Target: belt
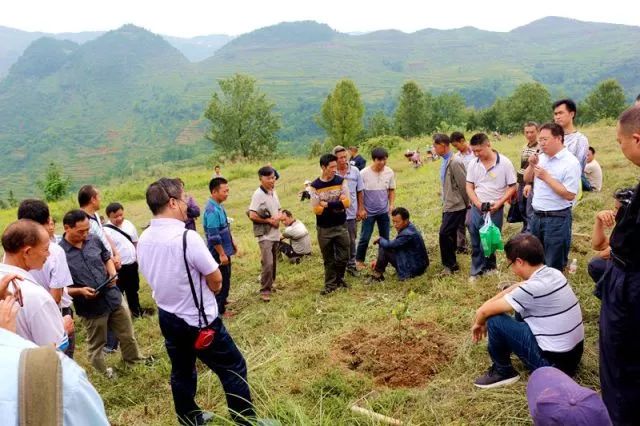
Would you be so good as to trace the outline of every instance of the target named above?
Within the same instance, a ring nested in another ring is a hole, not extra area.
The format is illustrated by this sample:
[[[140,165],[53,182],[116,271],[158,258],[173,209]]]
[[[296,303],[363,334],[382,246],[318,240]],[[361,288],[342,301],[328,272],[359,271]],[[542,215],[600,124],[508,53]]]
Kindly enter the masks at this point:
[[[569,207],[561,210],[549,211],[540,211],[534,210],[534,214],[539,217],[564,217],[568,216],[571,212],[571,207]]]

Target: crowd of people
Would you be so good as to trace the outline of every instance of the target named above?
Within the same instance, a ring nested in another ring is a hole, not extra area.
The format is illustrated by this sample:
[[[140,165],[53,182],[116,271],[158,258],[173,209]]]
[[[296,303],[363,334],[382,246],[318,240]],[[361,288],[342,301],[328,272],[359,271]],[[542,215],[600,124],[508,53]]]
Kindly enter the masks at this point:
[[[181,424],[206,424],[214,417],[195,403],[197,382],[196,359],[200,359],[221,381],[233,422],[249,425],[257,420],[247,376],[247,363],[222,322],[231,317],[232,260],[239,250],[224,205],[230,193],[229,183],[218,165],[208,187],[210,196],[202,211],[179,179],[162,178],[148,186],[145,196],[152,219],[141,235],[125,216],[125,207],[115,200],[104,209],[108,222],[100,218],[101,192],[93,185],[82,186],[78,193],[78,208],[68,211],[62,219],[64,234],[56,237],[54,220],[45,201],[27,198],[18,207],[17,220],[6,227],[1,237],[5,255],[0,267],[0,366],[6,383],[0,387],[0,412],[7,424],[17,424],[20,415],[39,425],[46,418],[64,419],[65,424],[108,424],[103,403],[82,369],[72,361],[76,347],[75,324],[79,316],[85,331],[84,344],[91,366],[111,380],[118,376],[105,362],[105,355],[119,349],[125,364],[152,363],[156,360],[141,353],[135,336],[134,320],[146,314],[139,302],[140,272],[151,287],[171,368],[170,382],[176,416]],[[491,367],[473,382],[478,388],[491,388],[516,382],[520,376],[511,362],[514,353],[533,374],[527,392],[534,422],[544,425],[555,408],[563,413],[561,424],[640,424],[640,271],[640,186],[615,191],[615,208],[597,213],[591,242],[597,253],[588,268],[601,303],[599,323],[599,363],[602,398],[572,381],[583,357],[585,333],[581,305],[566,275],[572,238],[572,217],[583,191],[602,191],[602,170],[586,137],[575,129],[576,104],[568,98],[553,103],[553,123],[526,122],[518,171],[506,155],[496,151],[485,133],[474,134],[467,143],[463,133],[433,135],[433,151],[440,160],[439,176],[442,218],[438,236],[442,277],[460,274],[459,255],[470,254],[470,283],[496,272],[496,256],[483,248],[481,232],[488,222],[501,229],[504,221],[522,222],[521,232],[507,241],[504,248],[511,272],[521,280],[502,290],[478,308],[471,330],[473,342],[487,337]],[[405,207],[396,207],[396,175],[387,164],[389,154],[385,148],[373,148],[369,166],[355,147],[337,146],[319,158],[319,176],[304,186],[316,222],[317,240],[324,266],[323,296],[350,289],[349,280],[366,274],[366,286],[383,282],[388,266],[394,267],[398,281],[420,277],[431,264],[422,233]],[[312,254],[311,233],[290,209],[282,209],[276,189],[278,172],[269,163],[258,170],[259,185],[253,194],[246,212],[259,248],[261,264],[259,297],[265,303],[273,299],[278,259],[285,258],[296,265]],[[635,165],[640,167],[640,104],[620,114],[616,136],[623,155]],[[18,385],[49,401],[45,389],[58,402],[34,407],[18,391]],[[194,230],[201,215],[204,239]],[[371,244],[376,260],[366,263]],[[391,224],[397,233],[391,239]]]

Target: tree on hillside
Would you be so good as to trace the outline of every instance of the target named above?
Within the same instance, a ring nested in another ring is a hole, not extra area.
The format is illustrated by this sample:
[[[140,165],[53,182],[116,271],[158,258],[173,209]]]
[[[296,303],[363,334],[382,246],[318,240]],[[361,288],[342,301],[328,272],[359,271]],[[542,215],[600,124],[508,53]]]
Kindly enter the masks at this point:
[[[623,89],[616,79],[608,79],[599,83],[593,91],[588,95],[579,111],[581,110],[581,122],[593,122],[607,118],[616,119],[619,115],[627,106]]]
[[[367,130],[368,137],[376,137],[386,135],[390,135],[392,131],[392,126],[390,121],[383,111],[377,111],[368,119],[368,132]]]
[[[326,132],[331,141],[335,145],[341,145],[347,147],[355,144],[362,133],[363,129],[363,124],[364,106],[360,98],[360,95],[353,81],[345,79],[338,82],[333,91],[326,99],[321,108],[320,114],[316,121]]]
[[[13,208],[17,207],[18,205],[18,201],[15,196],[13,190],[9,190],[8,194],[8,198],[7,201],[10,207]]]
[[[248,75],[237,74],[232,77],[218,81],[222,94],[214,93],[204,115],[211,123],[211,129],[206,136],[221,151],[230,156],[235,154],[247,158],[262,158],[275,152],[277,145],[277,139],[276,134],[280,128],[280,119],[273,111],[275,106],[256,86],[256,80]]]
[[[424,133],[427,122],[427,100],[431,100],[430,94],[427,97],[420,87],[413,81],[409,81],[402,86],[397,108],[395,112],[395,130],[398,135],[405,138],[418,136]]]
[[[552,120],[551,107],[552,101],[548,90],[541,84],[537,82],[520,84],[511,95],[506,100],[505,108],[506,122],[501,123],[500,131],[507,132],[511,132],[521,130],[524,123],[528,121],[535,121],[539,123],[543,123]]]
[[[464,124],[467,118],[466,106],[464,98],[459,93],[443,93],[435,97],[434,96],[430,124],[427,128],[428,131],[434,131],[441,128],[449,126],[460,126]]]
[[[57,201],[67,195],[71,182],[69,176],[64,176],[60,167],[56,163],[51,162],[46,170],[44,180],[38,182],[38,185],[44,193],[46,201]]]

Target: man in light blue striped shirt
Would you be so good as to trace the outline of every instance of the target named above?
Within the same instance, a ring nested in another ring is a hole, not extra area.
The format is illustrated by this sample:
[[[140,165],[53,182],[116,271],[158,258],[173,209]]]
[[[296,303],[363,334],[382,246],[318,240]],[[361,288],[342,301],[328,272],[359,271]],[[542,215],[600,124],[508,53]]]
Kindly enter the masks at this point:
[[[486,374],[476,379],[474,385],[481,388],[490,388],[513,383],[519,379],[519,375],[512,366],[510,357],[512,353],[516,354],[531,371],[544,366],[554,366],[572,377],[575,373],[583,352],[584,329],[580,305],[577,298],[564,275],[556,269],[544,265],[544,252],[541,242],[532,234],[525,233],[514,236],[505,246],[505,253],[513,272],[524,280],[504,290],[483,304],[476,312],[476,318],[472,328],[473,341],[478,342],[486,335],[488,336],[488,351],[493,363]],[[515,318],[507,314],[512,311],[516,312]]]

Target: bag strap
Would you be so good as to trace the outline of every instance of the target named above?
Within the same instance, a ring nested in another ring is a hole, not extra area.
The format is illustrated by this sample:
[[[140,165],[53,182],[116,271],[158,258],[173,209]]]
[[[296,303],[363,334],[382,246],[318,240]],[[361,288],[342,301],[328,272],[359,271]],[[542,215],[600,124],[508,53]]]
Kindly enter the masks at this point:
[[[133,244],[133,241],[131,236],[119,228],[114,225],[110,223],[106,224],[103,226],[106,227],[116,231],[123,235],[126,238]]]
[[[187,234],[189,230],[184,230],[182,239],[183,245],[183,257],[186,270],[190,286],[193,299],[196,307],[198,311],[198,316],[199,328],[202,328],[202,322],[204,322],[205,327],[208,327],[208,323],[205,311],[204,312],[203,295],[203,291],[201,282],[200,284],[200,299],[201,303],[199,303],[197,297],[194,283],[191,275],[189,266],[187,260],[186,254],[187,244]]]
[[[63,418],[62,368],[60,359],[52,346],[44,346],[42,347],[25,349],[20,353],[19,368],[19,426],[63,426]]]

